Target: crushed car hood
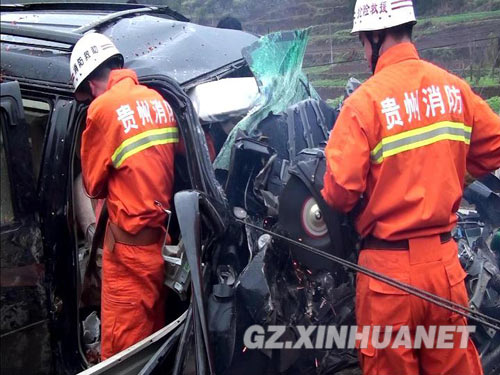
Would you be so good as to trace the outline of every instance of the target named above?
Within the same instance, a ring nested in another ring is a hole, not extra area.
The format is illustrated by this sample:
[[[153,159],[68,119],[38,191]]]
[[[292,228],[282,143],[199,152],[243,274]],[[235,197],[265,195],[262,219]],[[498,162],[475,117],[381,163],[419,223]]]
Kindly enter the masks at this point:
[[[241,50],[258,39],[254,35],[240,31],[220,29],[198,25],[193,23],[176,21],[151,14],[116,20],[114,24],[97,30],[112,39],[125,57],[125,65],[137,71],[139,77],[154,74],[165,74],[183,84],[241,59],[242,55]],[[2,35],[1,51],[2,55],[1,67],[3,75],[15,77],[20,74],[22,78],[48,82],[68,86],[70,81],[69,61],[70,55],[69,46],[61,43],[46,42],[32,39]],[[50,14],[22,12],[2,12],[2,23],[40,27],[55,30],[72,31],[84,25],[103,16],[102,12],[96,14],[94,20],[84,17],[80,20],[74,13],[62,14],[58,13],[59,17],[65,17],[65,25],[55,24]],[[54,50],[50,47],[60,47],[60,51]]]

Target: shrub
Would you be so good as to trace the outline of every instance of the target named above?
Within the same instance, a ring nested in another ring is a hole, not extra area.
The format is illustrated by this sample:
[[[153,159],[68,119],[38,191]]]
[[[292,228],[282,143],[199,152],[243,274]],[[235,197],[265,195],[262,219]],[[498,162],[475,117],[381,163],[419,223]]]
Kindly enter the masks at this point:
[[[500,115],[500,96],[496,96],[488,99],[487,102],[493,110],[494,111],[498,114]]]

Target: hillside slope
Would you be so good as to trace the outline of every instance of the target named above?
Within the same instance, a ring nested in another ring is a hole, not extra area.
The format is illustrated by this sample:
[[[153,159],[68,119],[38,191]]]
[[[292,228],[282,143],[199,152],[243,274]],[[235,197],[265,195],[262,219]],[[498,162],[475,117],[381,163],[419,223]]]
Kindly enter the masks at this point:
[[[344,85],[349,76],[355,76],[361,79],[366,78],[369,74],[358,40],[350,35],[354,0],[220,0],[179,0],[181,12],[191,17],[196,22],[215,26],[220,18],[226,15],[238,17],[243,23],[245,30],[259,34],[263,34],[274,31],[311,27],[311,37],[305,61],[306,71],[315,86],[324,98],[333,99],[342,94]],[[415,31],[415,41],[418,49],[423,57],[469,80],[476,90],[484,97],[500,96],[500,0],[450,0],[446,1],[428,0],[417,0],[416,4],[419,21]]]
[[[154,5],[167,5],[191,18],[194,22],[215,27],[222,17],[229,15],[239,18],[242,22],[245,30],[258,34],[264,34],[275,31],[311,27],[311,37],[304,64],[306,73],[323,98],[331,100],[338,99],[343,93],[343,88],[349,76],[354,76],[362,80],[370,75],[358,39],[350,35],[354,5],[356,0],[134,0],[140,3]],[[500,114],[500,0],[413,0],[416,7],[418,22],[415,30],[414,39],[422,57],[450,70],[468,80],[479,94],[486,98],[493,98],[490,102]],[[0,0],[3,3],[54,1],[55,0]],[[128,0],[92,0],[106,2],[124,2]]]

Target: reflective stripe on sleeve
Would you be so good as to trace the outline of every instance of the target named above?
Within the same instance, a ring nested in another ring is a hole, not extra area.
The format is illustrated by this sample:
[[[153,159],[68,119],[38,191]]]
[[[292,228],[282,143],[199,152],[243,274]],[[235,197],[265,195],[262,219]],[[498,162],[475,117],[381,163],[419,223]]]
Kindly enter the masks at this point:
[[[177,127],[168,127],[165,128],[149,130],[134,136],[126,140],[116,149],[111,158],[115,168],[119,168],[127,158],[141,151],[153,146],[171,143],[177,143],[179,140]]]
[[[463,142],[469,145],[472,128],[462,123],[457,123],[448,121],[444,121],[420,128],[411,130],[387,137],[383,138],[374,148],[371,152],[370,158],[373,163],[379,164],[386,158],[406,151],[426,146],[443,140],[447,140]]]

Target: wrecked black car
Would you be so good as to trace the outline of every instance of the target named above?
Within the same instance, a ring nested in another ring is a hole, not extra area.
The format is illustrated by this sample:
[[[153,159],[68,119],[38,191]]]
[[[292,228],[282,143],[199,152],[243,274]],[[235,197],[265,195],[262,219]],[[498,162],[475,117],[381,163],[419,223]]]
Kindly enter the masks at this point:
[[[261,38],[239,31],[215,29],[196,25],[169,8],[100,4],[66,4],[2,6],[2,239],[2,317],[1,321],[2,369],[9,373],[112,374],[210,374],[331,374],[358,368],[356,353],[353,349],[253,349],[244,345],[246,329],[252,326],[289,326],[282,337],[293,343],[301,336],[296,327],[355,325],[354,308],[355,273],[301,246],[306,245],[332,255],[355,262],[359,244],[349,216],[331,211],[321,197],[325,160],[323,150],[338,113],[323,102],[301,71],[309,31],[274,33]],[[176,157],[175,192],[169,229],[173,244],[164,248],[166,284],[172,291],[166,303],[170,324],[146,339],[101,363],[96,363],[99,334],[99,302],[84,299],[84,275],[89,266],[99,267],[99,259],[88,259],[99,228],[87,232],[79,214],[79,139],[85,125],[86,105],[74,102],[69,83],[69,57],[72,47],[83,33],[94,30],[108,35],[125,55],[125,65],[137,71],[141,82],[159,91],[173,107],[187,152]],[[498,256],[490,239],[497,234],[499,198],[498,180],[493,176],[468,198],[475,205],[462,212],[455,236],[459,242],[464,266],[469,271],[469,286],[476,308],[498,315]],[[485,328],[475,338],[492,375],[498,371],[499,333]]]
[[[208,154],[204,133],[186,92],[202,83],[232,77],[251,77],[251,73],[241,54],[242,49],[257,40],[255,36],[238,31],[209,28],[190,23],[187,18],[168,8],[148,7],[129,4],[50,3],[1,6],[1,267],[1,369],[11,374],[79,373],[96,360],[87,354],[95,343],[95,325],[100,306],[85,304],[81,300],[83,280],[90,247],[86,230],[82,227],[78,212],[80,194],[78,182],[80,173],[79,146],[86,116],[86,105],[74,102],[69,77],[69,59],[72,47],[86,31],[98,30],[112,38],[125,56],[127,66],[135,70],[143,83],[157,89],[174,107],[187,152],[176,161],[177,191],[190,188],[199,190],[216,200],[221,200],[221,192],[216,183]],[[168,337],[178,335],[189,301],[183,301],[172,293],[168,318],[172,323],[139,345],[100,367],[133,373],[142,366]]]

